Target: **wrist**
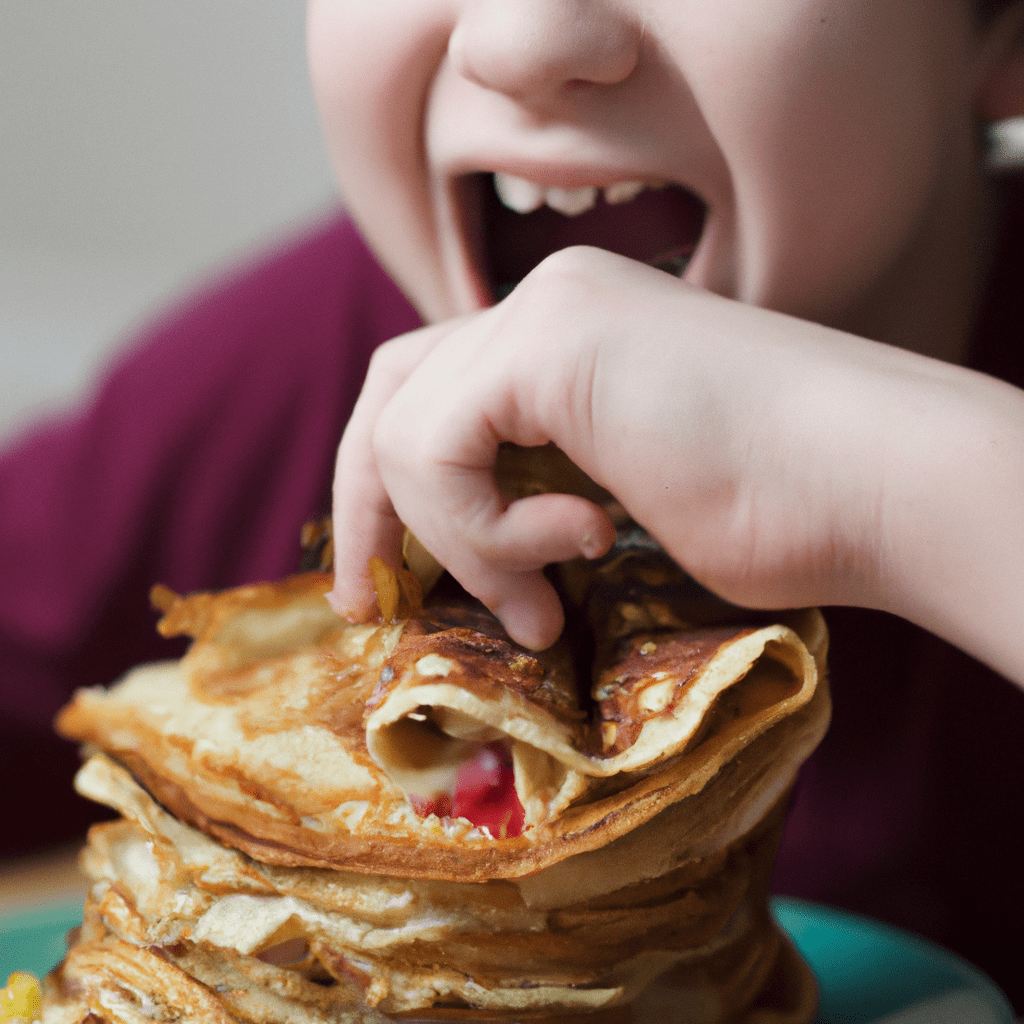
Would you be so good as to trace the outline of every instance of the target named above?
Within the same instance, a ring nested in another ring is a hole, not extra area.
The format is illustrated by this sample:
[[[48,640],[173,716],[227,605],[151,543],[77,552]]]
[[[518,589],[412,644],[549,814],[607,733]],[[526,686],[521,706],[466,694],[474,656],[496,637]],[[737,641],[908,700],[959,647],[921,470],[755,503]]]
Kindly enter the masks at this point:
[[[871,604],[910,619],[1014,677],[1024,679],[1024,650],[1018,650],[1024,603],[1024,393],[1004,383],[964,368],[939,364],[919,377],[898,407],[898,418],[886,431],[892,439],[886,461],[880,507],[877,561]]]

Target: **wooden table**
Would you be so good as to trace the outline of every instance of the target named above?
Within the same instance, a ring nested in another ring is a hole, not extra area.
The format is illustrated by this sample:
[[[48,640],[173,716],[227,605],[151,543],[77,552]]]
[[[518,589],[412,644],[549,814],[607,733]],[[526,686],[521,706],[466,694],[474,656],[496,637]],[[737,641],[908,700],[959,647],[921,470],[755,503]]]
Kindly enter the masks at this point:
[[[47,903],[85,897],[89,883],[77,868],[77,856],[82,844],[77,843],[72,846],[56,848],[34,856],[0,861],[0,916],[6,916],[35,908]]]

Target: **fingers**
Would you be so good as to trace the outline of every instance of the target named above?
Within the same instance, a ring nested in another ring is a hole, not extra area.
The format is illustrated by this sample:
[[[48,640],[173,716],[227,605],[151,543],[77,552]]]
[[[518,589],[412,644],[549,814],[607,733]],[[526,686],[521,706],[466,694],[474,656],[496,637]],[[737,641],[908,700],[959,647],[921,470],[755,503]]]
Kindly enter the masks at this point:
[[[578,557],[595,558],[607,552],[615,538],[615,529],[608,515],[602,508],[583,498],[568,494],[546,493],[528,497],[512,502],[489,524],[486,533],[471,538],[491,564],[508,568],[537,567]]]
[[[379,349],[338,451],[334,486],[335,585],[329,600],[339,613],[353,620],[372,615],[375,597],[366,567],[373,555],[393,566],[399,564],[403,523],[452,575],[495,613],[513,638],[531,648],[545,648],[558,637],[563,619],[559,600],[541,572],[547,564],[581,556],[594,557],[609,549],[615,533],[607,513],[587,500],[567,495],[538,495],[510,503],[498,490],[493,469],[501,441],[530,446],[582,436],[581,451],[588,451],[587,417],[593,331],[579,345],[557,327],[560,290],[523,285],[516,301],[404,336]],[[523,319],[543,324],[543,331],[522,325]],[[553,331],[563,341],[553,349],[548,339]]]
[[[614,526],[602,508],[578,496],[553,493],[536,495],[510,502],[501,492],[495,479],[495,465],[500,441],[536,446],[554,438],[525,403],[516,400],[517,373],[507,363],[525,361],[522,345],[514,353],[508,344],[492,344],[495,317],[476,317],[469,332],[457,325],[434,346],[381,407],[371,436],[377,479],[391,506],[376,506],[378,536],[389,512],[407,525],[430,553],[471,593],[495,613],[512,638],[536,650],[550,645],[560,635],[563,618],[560,603],[542,571],[546,565],[583,556],[592,558],[607,551],[614,539]]]
[[[539,651],[548,648],[557,641],[564,625],[564,613],[559,598],[550,583],[539,573],[532,573],[511,581],[506,587],[504,599],[490,609],[497,617],[512,640],[526,648]]]
[[[443,335],[438,329],[426,329],[396,339],[379,348],[374,355],[365,383],[339,447],[335,467],[332,516],[335,553],[335,582],[328,600],[337,613],[352,621],[363,621],[371,615],[375,606],[375,594],[368,572],[369,558],[375,555],[393,567],[400,563],[403,527],[381,478],[372,442],[373,433],[381,411],[393,395]]]
[[[434,518],[411,510],[404,518],[414,519],[417,534],[440,560],[469,592],[480,600],[497,616],[513,640],[530,649],[545,649],[558,638],[564,622],[560,601],[542,571],[545,565],[582,556],[590,558],[606,553],[615,538],[614,526],[604,510],[580,497],[546,493],[505,504],[497,493],[490,472],[463,474],[458,490],[446,498],[448,513]],[[427,501],[420,508],[432,507]]]
[[[604,510],[582,499],[564,495],[541,495],[514,502],[495,524],[494,538],[488,547],[491,557],[485,564],[486,572],[481,581],[481,589],[492,588],[494,594],[482,598],[499,619],[511,637],[525,647],[541,651],[557,640],[564,622],[561,604],[555,592],[540,570],[544,565],[581,556],[589,559],[607,553],[615,538],[614,526]],[[522,572],[515,569],[520,559],[537,567],[532,571]],[[494,567],[503,560],[512,562],[511,568],[496,572]]]

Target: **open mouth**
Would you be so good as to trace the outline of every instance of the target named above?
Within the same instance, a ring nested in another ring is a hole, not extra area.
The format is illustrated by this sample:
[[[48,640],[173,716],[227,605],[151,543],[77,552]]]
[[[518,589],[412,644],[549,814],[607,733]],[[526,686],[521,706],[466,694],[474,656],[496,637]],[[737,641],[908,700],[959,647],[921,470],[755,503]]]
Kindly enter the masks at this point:
[[[546,189],[503,175],[477,173],[462,180],[467,193],[462,204],[463,211],[479,211],[479,222],[465,224],[466,236],[477,249],[485,287],[492,301],[501,301],[546,255],[573,245],[595,246],[631,258],[679,276],[685,272],[703,231],[707,207],[695,194],[678,185],[651,186],[628,182],[602,188]]]

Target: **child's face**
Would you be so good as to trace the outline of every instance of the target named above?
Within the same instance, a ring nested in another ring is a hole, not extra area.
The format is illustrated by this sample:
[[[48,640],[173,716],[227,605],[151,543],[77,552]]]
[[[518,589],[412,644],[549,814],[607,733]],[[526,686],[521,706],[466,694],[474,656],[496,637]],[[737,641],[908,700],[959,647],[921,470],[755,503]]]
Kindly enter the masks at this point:
[[[325,129],[349,207],[380,255],[429,320],[469,311],[489,303],[499,277],[514,281],[553,248],[585,241],[647,260],[671,250],[686,263],[685,279],[728,296],[850,329],[872,330],[947,250],[968,245],[977,192],[973,105],[980,40],[965,0],[508,0],[309,0],[310,60]],[[491,200],[493,185],[478,172],[509,174],[534,202],[540,186],[601,187],[627,182],[671,185],[620,205],[607,205],[602,192],[595,208],[573,219],[546,211],[518,214]]]

